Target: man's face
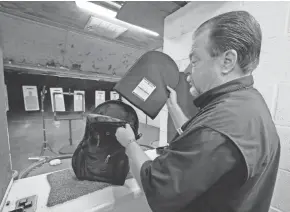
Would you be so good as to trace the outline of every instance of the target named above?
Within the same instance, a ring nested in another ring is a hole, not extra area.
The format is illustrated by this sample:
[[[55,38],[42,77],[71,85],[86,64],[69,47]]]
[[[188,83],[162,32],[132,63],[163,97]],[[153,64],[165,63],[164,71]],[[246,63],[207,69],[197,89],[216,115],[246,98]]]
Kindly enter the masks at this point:
[[[219,78],[220,68],[220,61],[218,58],[214,58],[209,54],[208,47],[210,45],[208,36],[209,32],[207,29],[196,36],[193,37],[193,42],[192,49],[190,55],[190,64],[191,68],[189,69],[189,73],[185,73],[187,76],[187,80],[191,87],[189,92],[195,97],[196,97],[212,88],[216,85]]]

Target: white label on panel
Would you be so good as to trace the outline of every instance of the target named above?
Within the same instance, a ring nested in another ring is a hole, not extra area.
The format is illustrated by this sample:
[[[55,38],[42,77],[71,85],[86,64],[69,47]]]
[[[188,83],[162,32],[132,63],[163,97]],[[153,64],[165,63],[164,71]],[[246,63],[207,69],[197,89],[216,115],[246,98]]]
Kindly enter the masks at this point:
[[[145,78],[142,79],[142,80],[133,91],[133,95],[134,94],[141,99],[141,100],[146,101],[147,99],[152,93],[156,88],[156,86],[148,80]]]
[[[37,87],[35,86],[22,86],[23,90],[23,94],[25,109],[27,111],[34,111],[39,110],[39,102],[38,98]]]

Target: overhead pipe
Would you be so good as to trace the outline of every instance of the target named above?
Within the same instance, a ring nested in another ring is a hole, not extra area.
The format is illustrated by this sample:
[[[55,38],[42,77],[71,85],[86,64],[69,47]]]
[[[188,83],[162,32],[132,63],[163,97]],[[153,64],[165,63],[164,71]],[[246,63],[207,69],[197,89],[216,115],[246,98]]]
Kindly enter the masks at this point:
[[[117,12],[121,9],[122,6],[116,3],[109,1],[99,1],[97,2],[92,2],[92,3],[102,6],[106,8],[114,11]]]

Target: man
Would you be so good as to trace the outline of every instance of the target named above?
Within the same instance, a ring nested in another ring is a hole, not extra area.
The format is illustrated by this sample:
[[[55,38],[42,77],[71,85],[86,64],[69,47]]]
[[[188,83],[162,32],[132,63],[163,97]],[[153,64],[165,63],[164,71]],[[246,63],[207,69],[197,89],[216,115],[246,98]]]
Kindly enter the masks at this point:
[[[196,116],[188,119],[183,114],[176,101],[176,93],[169,88],[171,94],[167,103],[169,111],[176,127],[180,133],[171,141],[167,150],[153,161],[149,159],[134,140],[134,134],[129,127],[118,129],[116,133],[117,140],[126,148],[126,153],[130,159],[131,169],[139,184],[143,189],[152,211],[161,212],[268,212],[276,179],[280,154],[280,141],[270,113],[262,96],[253,86],[253,78],[252,73],[259,63],[262,36],[260,27],[256,20],[246,11],[235,11],[222,14],[211,19],[202,24],[195,32],[193,36],[193,43],[190,58],[192,69],[188,75],[187,79],[191,86],[190,90],[191,94],[198,97],[193,101],[199,110]]]

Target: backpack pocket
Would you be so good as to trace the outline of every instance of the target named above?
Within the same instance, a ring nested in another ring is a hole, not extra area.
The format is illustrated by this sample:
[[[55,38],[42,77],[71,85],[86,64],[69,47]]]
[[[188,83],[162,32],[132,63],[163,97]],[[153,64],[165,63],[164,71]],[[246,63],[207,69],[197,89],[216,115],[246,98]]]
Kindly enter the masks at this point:
[[[112,153],[108,153],[105,149],[100,148],[94,153],[88,153],[86,156],[85,163],[83,167],[86,171],[87,179],[89,180],[106,182],[111,183],[117,185],[123,185],[129,171],[129,163],[128,158],[125,153],[125,150],[118,150]]]

